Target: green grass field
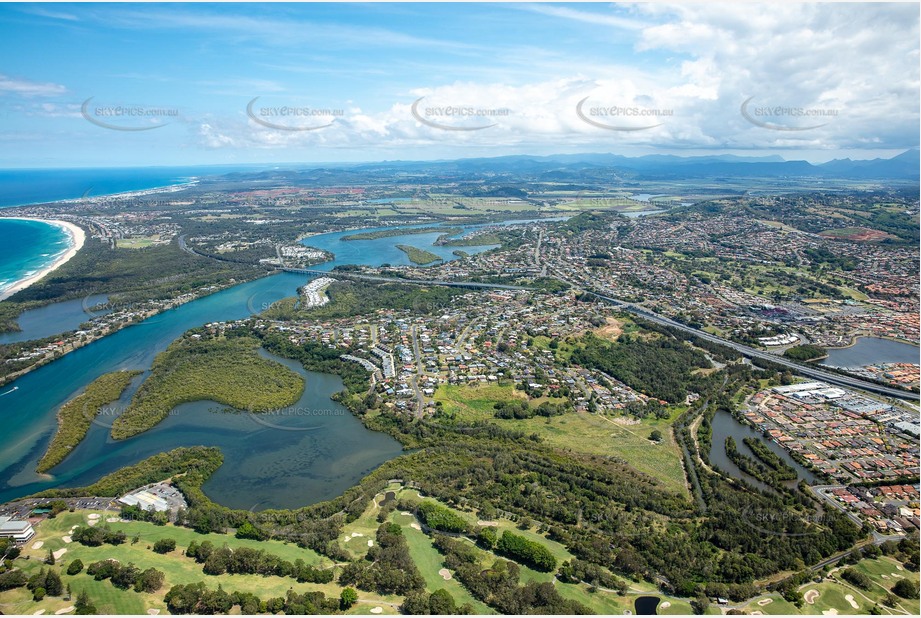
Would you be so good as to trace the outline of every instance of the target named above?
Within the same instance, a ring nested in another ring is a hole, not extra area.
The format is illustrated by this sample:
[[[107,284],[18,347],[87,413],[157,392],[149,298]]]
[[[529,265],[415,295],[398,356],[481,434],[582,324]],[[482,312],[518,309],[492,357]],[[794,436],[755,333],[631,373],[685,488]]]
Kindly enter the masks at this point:
[[[525,399],[526,395],[510,386],[461,386],[443,385],[435,392],[435,402],[441,401],[444,412],[462,421],[490,420],[500,426],[540,435],[550,446],[569,451],[621,458],[635,468],[659,481],[665,489],[688,495],[679,447],[675,441],[671,429],[671,423],[681,412],[682,408],[676,408],[668,419],[647,418],[634,425],[619,424],[607,416],[578,412],[549,418],[539,417],[528,419],[495,419],[493,406],[495,402]],[[656,445],[647,438],[653,430],[659,430],[667,439]]]
[[[73,513],[64,513],[37,526],[37,536],[25,546],[22,557],[14,565],[29,574],[41,568],[48,551],[67,550],[57,561],[55,568],[61,570],[64,584],[70,584],[75,595],[86,589],[100,613],[119,614],[145,614],[149,608],[167,612],[162,598],[172,585],[204,581],[211,589],[220,585],[227,591],[248,591],[264,599],[285,595],[290,588],[298,592],[322,591],[328,596],[338,597],[342,589],[336,584],[301,584],[290,578],[237,575],[210,576],[203,574],[201,565],[182,555],[189,542],[209,540],[217,546],[261,548],[289,560],[301,558],[306,562],[329,568],[333,562],[309,550],[275,541],[262,542],[237,539],[230,535],[211,534],[202,535],[190,530],[169,525],[161,527],[145,522],[105,523],[105,519],[113,513],[101,513],[99,525],[108,525],[114,529],[124,530],[129,537],[128,542],[116,548],[111,546],[85,547],[76,543],[66,543],[63,539],[73,525],[86,525],[90,511],[80,511]],[[130,562],[142,569],[153,567],[165,572],[165,585],[153,595],[120,590],[107,581],[97,582],[84,572],[70,577],[63,572],[71,561],[79,557],[85,564],[114,557],[124,563]],[[48,615],[72,604],[61,599],[48,597],[40,602],[34,602],[27,590],[18,589],[0,593],[0,611],[7,613],[30,614],[43,608]],[[367,613],[372,607],[381,606],[383,613],[394,614],[402,598],[393,596],[386,597],[359,591],[360,603],[348,613]],[[165,555],[156,554],[148,548],[159,538],[174,538],[178,549]],[[140,539],[135,545],[130,542],[134,534],[140,534]],[[38,540],[44,544],[38,549],[31,549]]]

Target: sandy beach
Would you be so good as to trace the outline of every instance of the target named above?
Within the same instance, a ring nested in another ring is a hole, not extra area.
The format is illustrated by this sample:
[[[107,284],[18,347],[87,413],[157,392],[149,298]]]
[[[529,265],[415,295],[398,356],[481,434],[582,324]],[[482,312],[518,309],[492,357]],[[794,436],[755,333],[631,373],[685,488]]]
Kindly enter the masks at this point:
[[[71,238],[71,246],[69,250],[60,256],[49,266],[25,279],[18,281],[0,294],[1,301],[28,287],[73,258],[84,244],[85,240],[85,232],[75,224],[60,220],[35,218],[31,217],[0,217],[0,220],[32,220],[52,224],[65,229]]]

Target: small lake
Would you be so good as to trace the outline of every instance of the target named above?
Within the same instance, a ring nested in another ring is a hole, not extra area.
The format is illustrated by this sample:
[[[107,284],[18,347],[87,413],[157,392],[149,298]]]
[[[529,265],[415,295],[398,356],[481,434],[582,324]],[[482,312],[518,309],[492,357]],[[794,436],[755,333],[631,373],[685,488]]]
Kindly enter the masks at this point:
[[[828,358],[821,364],[837,367],[855,368],[873,364],[886,363],[919,363],[919,347],[897,341],[873,337],[859,337],[853,346],[828,350]]]
[[[634,606],[636,615],[657,615],[657,608],[661,598],[654,596],[640,596],[635,599]]]
[[[741,423],[725,410],[717,410],[712,421],[712,439],[709,457],[710,463],[725,473],[738,479],[744,480],[753,485],[762,489],[772,490],[768,485],[741,471],[736,464],[729,459],[725,451],[725,439],[730,436],[734,438],[739,452],[757,460],[754,454],[742,440],[751,437],[761,440],[765,444],[785,462],[795,469],[799,475],[799,479],[803,479],[812,484],[818,482],[817,477],[793,459],[789,453],[775,442],[766,438],[756,428]],[[792,485],[799,481],[790,481]]]

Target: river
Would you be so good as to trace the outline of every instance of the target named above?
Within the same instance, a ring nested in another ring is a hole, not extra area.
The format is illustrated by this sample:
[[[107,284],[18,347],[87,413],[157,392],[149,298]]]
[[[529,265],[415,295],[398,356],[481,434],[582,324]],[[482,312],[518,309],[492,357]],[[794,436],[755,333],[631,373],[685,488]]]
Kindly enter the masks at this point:
[[[336,496],[380,464],[400,453],[399,445],[390,437],[367,429],[351,415],[322,415],[322,430],[303,431],[257,424],[249,415],[221,415],[219,425],[215,422],[214,403],[198,402],[179,406],[170,417],[151,431],[118,443],[108,438],[105,418],[92,427],[85,441],[49,477],[36,474],[35,466],[54,434],[57,408],[102,374],[119,369],[149,370],[154,357],[184,332],[207,323],[245,318],[281,299],[293,295],[311,276],[283,273],[241,284],[170,310],[79,349],[24,376],[0,390],[0,415],[5,433],[0,453],[0,503],[49,488],[85,485],[126,465],[175,447],[211,443],[225,452],[225,463],[203,489],[216,501],[239,508],[282,508],[307,505]],[[340,241],[345,232],[309,237],[303,243],[332,251],[337,258],[319,267],[327,271],[339,264],[407,263],[405,254],[394,247],[398,243],[412,244],[440,254],[446,260],[454,259],[452,247],[430,247],[439,233],[356,241]],[[340,388],[335,375],[307,374],[307,387],[298,408],[333,410],[329,395]],[[46,310],[45,316],[25,316],[20,325],[47,335],[48,313],[78,319],[74,306]],[[469,254],[491,247],[462,247]],[[285,421],[293,423],[306,422],[307,416]],[[139,378],[121,403],[126,403]],[[464,226],[468,230],[483,226]]]

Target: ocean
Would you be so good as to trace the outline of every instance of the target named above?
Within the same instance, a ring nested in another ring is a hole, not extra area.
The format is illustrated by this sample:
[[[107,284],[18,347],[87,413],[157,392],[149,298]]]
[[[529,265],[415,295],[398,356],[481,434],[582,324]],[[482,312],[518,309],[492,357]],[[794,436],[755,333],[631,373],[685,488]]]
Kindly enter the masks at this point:
[[[196,167],[102,168],[0,170],[0,217],[4,216],[3,210],[9,207],[143,190],[186,183],[200,176],[216,175],[251,168],[251,166],[201,166]],[[61,253],[70,247],[69,235],[57,226],[34,222],[0,220],[0,298],[5,290],[17,282],[46,267]]]
[[[0,220],[0,298],[5,291],[19,280],[29,277],[50,264],[61,254],[67,251],[71,245],[70,235],[61,227],[37,221],[19,220]]]

